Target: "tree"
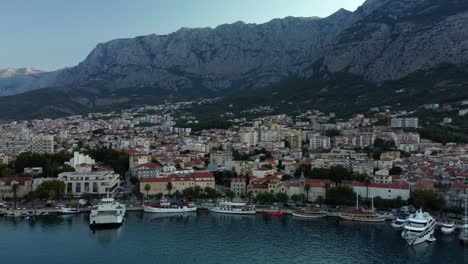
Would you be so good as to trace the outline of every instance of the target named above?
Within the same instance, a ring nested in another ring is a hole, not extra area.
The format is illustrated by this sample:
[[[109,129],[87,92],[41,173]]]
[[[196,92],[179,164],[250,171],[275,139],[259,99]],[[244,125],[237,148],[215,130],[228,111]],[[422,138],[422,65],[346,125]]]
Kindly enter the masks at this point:
[[[130,178],[130,182],[133,186],[134,185],[139,183],[139,181],[138,177],[133,176]]]
[[[93,195],[90,193],[85,193],[81,195],[81,198],[87,201],[87,203],[90,203],[93,198]]]
[[[295,194],[294,193],[291,197],[291,201],[292,199],[294,203],[297,204],[297,202],[301,199],[299,195]]]
[[[149,192],[151,190],[151,186],[149,184],[145,184],[144,189],[146,191],[146,195],[148,198]]]
[[[402,168],[397,166],[392,167],[389,171],[389,174],[392,175],[401,175],[402,171]]]
[[[15,210],[17,206],[17,192],[19,187],[17,183],[13,183],[12,186],[13,197],[14,205]]]
[[[309,192],[311,188],[310,184],[305,184],[304,188],[306,195],[306,199],[308,202],[309,198],[308,200],[309,196]]]
[[[322,205],[324,201],[324,200],[323,196],[319,195],[316,200],[316,204],[317,202],[321,208],[322,206]]]
[[[289,198],[289,196],[287,194],[283,193],[278,193],[274,196],[276,196],[276,200],[281,203],[284,204],[286,204],[288,202]]]
[[[236,194],[232,191],[228,190],[226,193],[226,197],[229,197],[231,202],[232,202],[233,199],[235,195]]]
[[[443,208],[444,206],[444,202],[443,198],[438,195],[435,191],[431,190],[424,189],[420,189],[418,190],[414,190],[412,193],[411,197],[413,204],[417,207],[421,207],[430,209],[435,210],[439,210]]]
[[[331,138],[338,136],[342,135],[341,134],[340,130],[336,129],[329,129],[325,131],[325,135]]]
[[[65,188],[65,184],[63,181],[57,180],[50,180],[52,181],[47,181],[43,182],[37,187],[36,192],[38,198],[44,199],[48,199],[52,200],[56,198],[57,197],[62,197],[64,196]]]
[[[168,182],[166,186],[166,188],[168,192],[168,195],[169,197],[173,188],[173,186],[171,182]]]
[[[338,186],[332,187],[328,189],[326,194],[326,198],[325,200],[327,204],[334,205],[350,205],[354,203],[356,197],[356,193],[353,190],[351,186],[345,185],[340,185]]]

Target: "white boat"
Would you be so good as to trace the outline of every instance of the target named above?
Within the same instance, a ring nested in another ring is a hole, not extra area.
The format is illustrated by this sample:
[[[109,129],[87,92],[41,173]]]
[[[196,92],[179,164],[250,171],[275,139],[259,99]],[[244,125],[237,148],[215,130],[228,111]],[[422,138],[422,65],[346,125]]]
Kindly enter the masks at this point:
[[[157,205],[145,205],[143,206],[144,212],[149,213],[179,213],[194,212],[198,211],[196,206],[192,206],[187,202],[186,201],[183,205],[173,204],[169,203],[171,202],[161,202]]]
[[[322,210],[317,211],[309,210],[299,210],[292,213],[293,217],[308,219],[314,219],[326,217],[329,214],[325,211],[320,211]]]
[[[79,214],[80,212],[77,208],[65,207],[61,207],[61,208],[57,210],[57,214],[67,215],[74,214]]]
[[[406,224],[408,220],[410,215],[408,214],[401,214],[397,216],[397,217],[391,224],[392,227],[397,230],[402,230]]]
[[[222,202],[217,206],[216,206],[209,208],[210,213],[211,212],[227,214],[237,214],[252,215],[256,214],[255,206],[244,203],[223,202]]]
[[[449,222],[445,222],[442,224],[441,231],[442,233],[448,235],[452,234],[455,231],[456,227],[454,221],[447,221]]]
[[[125,216],[126,212],[126,208],[124,204],[121,204],[114,199],[109,197],[101,199],[98,205],[94,207],[91,211],[89,218],[89,223],[92,228],[105,227],[119,226],[123,223]]]
[[[358,201],[359,195],[356,195],[356,210],[353,212],[343,212],[338,215],[341,219],[352,221],[363,222],[384,222],[386,219],[384,215],[381,215],[374,212],[373,199],[372,197],[372,209],[370,210],[364,210],[359,208],[359,204]]]
[[[412,214],[411,214],[406,225],[405,224],[404,230],[401,235],[403,239],[405,239],[408,245],[416,245],[425,242],[433,236],[436,225],[436,221],[429,213],[425,212],[421,209]]]

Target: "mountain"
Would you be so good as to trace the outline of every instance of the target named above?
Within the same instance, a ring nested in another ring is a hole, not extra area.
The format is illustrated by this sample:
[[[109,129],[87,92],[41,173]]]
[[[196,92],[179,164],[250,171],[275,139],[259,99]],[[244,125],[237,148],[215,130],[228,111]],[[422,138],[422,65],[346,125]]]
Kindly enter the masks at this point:
[[[432,70],[448,64],[456,70],[465,68],[468,63],[468,0],[368,0],[353,13],[342,9],[327,18],[299,18],[289,17],[278,19],[259,25],[240,22],[211,28],[183,28],[169,35],[151,35],[125,39],[118,39],[100,44],[77,66],[53,72],[28,75],[29,79],[22,78],[11,81],[12,77],[3,79],[11,82],[6,86],[0,79],[0,91],[11,91],[7,94],[51,86],[33,94],[60,94],[60,107],[49,100],[41,106],[57,107],[72,112],[87,108],[117,105],[124,106],[141,103],[150,103],[169,98],[180,98],[184,96],[211,96],[228,95],[271,87],[291,78],[322,80],[331,82],[343,73],[352,75],[363,82],[376,84],[401,80],[421,72],[437,73]],[[32,95],[28,93],[14,98],[24,98]]]
[[[40,88],[46,87],[54,82],[58,72],[45,72],[31,68],[8,68],[0,71],[0,96],[12,95],[21,93]]]

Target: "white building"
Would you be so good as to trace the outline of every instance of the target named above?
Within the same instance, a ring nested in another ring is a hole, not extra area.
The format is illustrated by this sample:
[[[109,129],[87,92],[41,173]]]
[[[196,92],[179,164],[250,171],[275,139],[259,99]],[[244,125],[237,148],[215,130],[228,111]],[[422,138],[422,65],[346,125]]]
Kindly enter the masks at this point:
[[[69,162],[66,162],[67,165],[69,165],[74,168],[77,168],[78,165],[85,164],[93,166],[95,165],[95,160],[93,159],[88,155],[84,155],[78,152],[74,152],[74,155],[72,159],[71,158]]]
[[[31,152],[36,153],[54,153],[54,136],[48,135],[42,135],[40,136],[36,136],[32,139],[30,148]]]
[[[244,131],[240,133],[240,138],[241,142],[249,146],[256,146],[258,143],[258,132],[256,131]]]
[[[408,200],[410,197],[410,186],[407,184],[390,184],[374,183],[370,183],[367,187],[364,183],[358,182],[353,182],[352,185],[353,190],[360,196],[364,198],[369,197],[367,198],[372,198],[379,197],[383,199],[395,199],[399,197],[403,200]]]
[[[310,149],[330,149],[331,145],[331,142],[330,137],[326,136],[322,136],[319,134],[313,134],[309,136],[310,144]]]
[[[59,174],[57,179],[64,182],[66,187],[65,193],[79,196],[85,193],[95,194],[102,195],[111,194],[115,192],[120,185],[120,176],[111,170],[104,170],[100,171],[87,172],[85,171],[79,172],[64,172]]]
[[[391,127],[394,128],[418,128],[418,118],[392,118],[391,121]]]

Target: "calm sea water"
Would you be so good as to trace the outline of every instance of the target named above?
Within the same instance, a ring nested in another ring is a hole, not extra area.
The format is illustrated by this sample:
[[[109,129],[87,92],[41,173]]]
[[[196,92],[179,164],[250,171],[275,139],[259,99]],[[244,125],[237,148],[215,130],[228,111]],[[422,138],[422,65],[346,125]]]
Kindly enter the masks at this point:
[[[125,225],[117,229],[91,231],[88,226],[87,215],[71,216],[49,216],[40,218],[32,222],[19,219],[0,218],[0,263],[65,263],[69,264],[78,263],[172,263],[369,263],[445,263],[468,263],[468,249],[459,244],[455,235],[447,236],[438,233],[436,242],[408,248],[397,232],[387,224],[362,224],[336,220],[299,220],[291,217],[277,218],[260,215],[249,216],[216,215],[203,212],[186,216],[151,215],[140,213],[128,213]]]

